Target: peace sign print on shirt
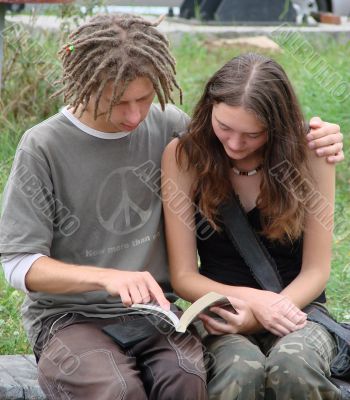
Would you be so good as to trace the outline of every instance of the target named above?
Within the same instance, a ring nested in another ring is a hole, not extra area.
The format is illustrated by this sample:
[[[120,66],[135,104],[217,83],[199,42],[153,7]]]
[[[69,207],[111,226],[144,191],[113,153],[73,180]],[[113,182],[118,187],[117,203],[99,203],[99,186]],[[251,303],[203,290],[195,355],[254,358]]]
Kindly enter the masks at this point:
[[[152,213],[155,201],[160,201],[148,186],[143,183],[134,173],[135,167],[122,167],[110,173],[102,183],[98,192],[96,208],[98,220],[103,227],[110,232],[117,234],[128,234],[142,227],[149,219]]]

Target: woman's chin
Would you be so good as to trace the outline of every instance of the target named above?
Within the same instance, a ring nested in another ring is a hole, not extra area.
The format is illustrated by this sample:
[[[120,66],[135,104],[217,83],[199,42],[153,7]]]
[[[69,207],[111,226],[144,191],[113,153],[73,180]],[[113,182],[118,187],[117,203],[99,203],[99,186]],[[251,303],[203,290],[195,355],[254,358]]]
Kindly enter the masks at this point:
[[[227,156],[231,159],[234,160],[241,160],[247,157],[247,156],[246,152],[240,151],[226,151]]]

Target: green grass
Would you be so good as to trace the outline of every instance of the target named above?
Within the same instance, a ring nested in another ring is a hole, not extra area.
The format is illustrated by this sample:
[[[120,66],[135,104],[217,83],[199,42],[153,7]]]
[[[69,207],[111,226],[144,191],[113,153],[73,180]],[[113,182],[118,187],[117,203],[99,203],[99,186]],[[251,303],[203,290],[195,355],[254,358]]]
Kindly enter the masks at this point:
[[[58,41],[63,40],[64,35],[35,35],[21,42],[16,40],[13,35],[8,37],[5,51],[6,63],[5,67],[6,83],[0,103],[0,187],[2,191],[7,178],[18,141],[25,130],[58,111],[61,99],[49,100],[49,96],[54,92],[54,88],[45,81],[48,70],[54,77],[58,72],[58,67],[55,61],[55,54],[58,48]],[[350,293],[349,289],[350,275],[350,195],[349,191],[350,175],[349,155],[347,160],[337,167],[336,224],[332,273],[327,292],[330,309],[337,318],[350,320]],[[178,77],[185,94],[182,108],[190,114],[201,93],[201,89],[211,74],[230,58],[240,53],[257,49],[244,47],[216,48],[206,46],[202,39],[186,36],[178,46],[173,49],[177,62]],[[328,121],[339,123],[344,133],[345,148],[349,148],[350,140],[347,134],[350,130],[350,99],[341,103],[336,101],[301,64],[287,49],[281,53],[260,52],[274,57],[286,70],[296,89],[307,118],[317,115]],[[8,287],[0,272],[0,354],[26,353],[30,351],[22,328],[19,310],[23,295]],[[347,65],[350,55],[350,43],[329,39],[319,39],[311,43],[313,50],[348,82],[350,82],[350,71]]]

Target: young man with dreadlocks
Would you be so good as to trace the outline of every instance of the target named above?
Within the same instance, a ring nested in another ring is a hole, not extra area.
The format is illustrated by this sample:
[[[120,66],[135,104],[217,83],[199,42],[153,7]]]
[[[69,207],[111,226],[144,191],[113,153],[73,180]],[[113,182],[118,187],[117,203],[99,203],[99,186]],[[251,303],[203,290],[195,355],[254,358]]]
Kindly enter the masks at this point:
[[[129,307],[133,303],[156,301],[166,310],[170,304],[163,292],[170,290],[164,239],[161,201],[159,195],[160,161],[163,150],[172,137],[185,130],[189,117],[173,105],[167,105],[175,88],[181,92],[175,78],[175,59],[170,55],[167,39],[155,28],[159,22],[151,23],[139,17],[103,15],[93,18],[70,36],[71,42],[60,51],[63,63],[63,88],[56,94],[63,93],[67,105],[59,113],[26,132],[19,144],[4,198],[4,210],[0,227],[0,249],[6,277],[11,285],[28,293],[23,306],[24,324],[38,361],[39,383],[49,399],[69,398],[99,400],[124,399],[207,399],[200,343],[192,337],[182,340],[183,336],[155,334],[124,350],[101,331],[102,327],[116,321],[126,324],[136,318]],[[328,161],[342,161],[342,137],[337,126],[315,119],[312,124],[316,147],[324,146],[324,155],[337,154]],[[152,104],[155,94],[161,106]]]

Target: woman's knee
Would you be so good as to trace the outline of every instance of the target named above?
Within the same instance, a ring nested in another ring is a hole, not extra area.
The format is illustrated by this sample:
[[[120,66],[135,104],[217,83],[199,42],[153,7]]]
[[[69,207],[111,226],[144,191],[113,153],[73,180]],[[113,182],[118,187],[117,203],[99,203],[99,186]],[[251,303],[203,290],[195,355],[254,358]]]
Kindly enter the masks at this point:
[[[283,376],[287,374],[292,377],[306,374],[310,369],[319,371],[319,373],[329,375],[329,366],[332,359],[336,353],[336,343],[330,334],[321,326],[315,323],[309,322],[306,327],[298,331],[292,333],[279,340],[275,346],[271,349],[266,359],[266,370],[268,374],[273,372],[274,374],[279,373]]]
[[[230,367],[226,365],[217,367],[209,376],[208,381],[208,392],[210,400],[224,400],[228,399],[233,400],[237,399],[248,400],[256,400],[264,398],[265,382],[265,373],[263,364],[257,361],[240,360],[242,362],[233,362]]]
[[[333,339],[324,328],[312,323],[308,323],[307,327],[301,330],[286,336],[278,341],[276,345],[270,351],[266,359],[266,389],[268,394],[267,398],[292,399],[320,398],[329,399],[337,399],[337,393],[334,386],[328,379],[330,375],[329,365],[333,352]]]
[[[259,393],[264,392],[265,372],[265,357],[257,346],[250,342],[246,337],[239,335],[226,335],[226,336],[212,340],[208,347],[207,358],[209,357],[211,361],[208,365],[208,390],[210,399],[259,399]]]
[[[226,369],[228,374],[234,374],[236,369],[259,371],[264,369],[265,357],[258,346],[253,343],[245,336],[237,334],[227,334],[229,335],[217,336],[212,336],[204,342],[205,347],[207,370],[209,372]],[[230,367],[235,366],[235,369]]]

